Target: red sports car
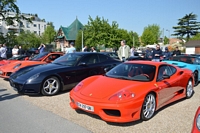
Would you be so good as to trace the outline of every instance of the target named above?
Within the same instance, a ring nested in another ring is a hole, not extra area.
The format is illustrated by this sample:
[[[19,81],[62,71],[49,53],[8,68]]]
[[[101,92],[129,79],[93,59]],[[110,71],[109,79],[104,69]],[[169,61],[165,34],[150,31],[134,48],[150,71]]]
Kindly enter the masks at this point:
[[[196,115],[195,115],[193,124],[192,133],[200,133],[200,105],[197,111],[196,110]]]
[[[7,65],[7,64],[21,60],[28,60],[29,58],[29,56],[25,55],[21,55],[17,57],[12,57],[6,60],[7,59],[4,59],[0,61],[0,66]]]
[[[185,69],[181,69],[175,66],[161,62],[143,61],[130,61],[119,64],[115,67],[109,71],[104,75],[93,76],[85,79],[73,88],[70,92],[70,106],[74,109],[80,109],[90,113],[99,115],[103,120],[110,122],[127,122],[134,121],[140,119],[144,120],[148,120],[154,116],[155,112],[162,107],[170,103],[186,97],[187,98],[192,97],[193,93],[194,80],[193,75],[191,70]]]
[[[30,66],[34,66],[44,64],[49,63],[53,61],[63,55],[63,53],[61,52],[44,52],[35,56],[29,60],[18,61],[10,63],[6,65],[0,66],[0,77],[3,78],[9,78],[12,73],[15,72],[20,69],[26,67]]]

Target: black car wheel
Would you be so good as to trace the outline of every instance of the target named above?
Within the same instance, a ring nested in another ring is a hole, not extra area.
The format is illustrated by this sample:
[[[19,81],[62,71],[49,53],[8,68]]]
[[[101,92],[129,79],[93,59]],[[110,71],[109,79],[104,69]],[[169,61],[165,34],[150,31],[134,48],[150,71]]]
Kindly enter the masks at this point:
[[[189,80],[186,87],[186,98],[191,98],[193,94],[193,85],[191,80]]]
[[[60,82],[58,78],[53,76],[48,78],[43,82],[42,86],[41,91],[43,95],[51,96],[57,94],[59,92],[60,88]]]
[[[147,120],[151,119],[153,116],[155,112],[156,106],[156,100],[154,94],[150,93],[145,97],[142,107],[141,114],[141,119],[146,121]]]
[[[198,85],[198,72],[196,71],[193,73],[194,77],[194,83],[195,81],[194,86],[196,86]]]

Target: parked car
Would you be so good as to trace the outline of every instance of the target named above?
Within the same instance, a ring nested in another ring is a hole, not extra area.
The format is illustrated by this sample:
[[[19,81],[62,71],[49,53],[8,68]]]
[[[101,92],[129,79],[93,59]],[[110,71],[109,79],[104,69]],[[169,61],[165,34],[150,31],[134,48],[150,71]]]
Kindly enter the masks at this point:
[[[10,64],[8,63],[15,62],[21,60],[28,60],[29,58],[29,56],[25,55],[21,55],[17,57],[12,57],[8,59],[1,60],[0,62],[0,66]]]
[[[184,69],[187,68],[185,69],[190,69],[193,73],[195,81],[195,86],[197,86],[200,80],[200,56],[183,55],[182,55],[178,55],[180,56],[173,56],[170,58],[171,59],[167,61],[167,60],[162,61],[169,64],[172,64]]]
[[[21,61],[16,61],[0,67],[0,77],[3,78],[9,78],[10,75],[14,72],[20,69],[21,68],[29,66],[30,67],[42,64],[50,63],[56,59],[63,55],[63,53],[61,52],[53,52],[47,53],[49,52],[44,52],[40,54],[38,54],[38,55],[34,57],[29,60]]]
[[[191,133],[200,133],[200,105],[196,112],[193,123],[193,125]]]
[[[144,120],[148,120],[152,118],[157,110],[168,104],[183,98],[188,98],[192,97],[193,93],[193,87],[194,81],[192,71],[188,70],[183,70],[173,65],[167,64],[162,62],[142,61],[129,61],[118,65],[109,71],[104,75],[99,75],[90,77],[83,80],[76,85],[70,92],[70,100],[71,98],[70,106],[76,110],[80,109],[89,113],[95,114],[100,116],[104,120],[110,122],[127,122],[134,121],[140,119]]]
[[[31,48],[26,51],[31,55],[32,54],[38,54],[39,52],[38,48]]]
[[[119,59],[119,58],[117,54],[118,53],[112,52],[101,52],[101,53],[106,55],[112,58],[120,60]]]
[[[70,53],[66,54],[52,62],[52,63],[29,68],[20,69],[20,70],[10,76],[10,85],[15,88],[20,93],[41,93],[44,95],[54,95],[58,93],[58,92],[62,90],[71,89],[79,82],[85,78],[86,78],[93,75],[98,75],[103,74],[105,73],[104,68],[111,68],[121,63],[121,62],[110,57],[100,53],[82,52],[77,52],[75,53]]]

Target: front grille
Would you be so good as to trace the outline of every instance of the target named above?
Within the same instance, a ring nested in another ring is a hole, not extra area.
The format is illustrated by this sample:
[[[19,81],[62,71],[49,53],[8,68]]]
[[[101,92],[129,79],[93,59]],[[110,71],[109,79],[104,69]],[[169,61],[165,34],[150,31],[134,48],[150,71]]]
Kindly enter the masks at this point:
[[[118,110],[104,109],[103,110],[107,115],[112,116],[120,117],[121,115],[120,111]]]

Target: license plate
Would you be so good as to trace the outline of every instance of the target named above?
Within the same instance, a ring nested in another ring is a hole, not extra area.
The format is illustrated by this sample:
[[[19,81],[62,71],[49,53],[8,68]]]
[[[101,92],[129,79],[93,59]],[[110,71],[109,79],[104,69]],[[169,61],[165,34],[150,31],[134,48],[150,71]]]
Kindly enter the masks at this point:
[[[79,102],[77,102],[77,106],[82,109],[85,110],[89,111],[94,112],[94,107],[89,105],[84,104]]]

